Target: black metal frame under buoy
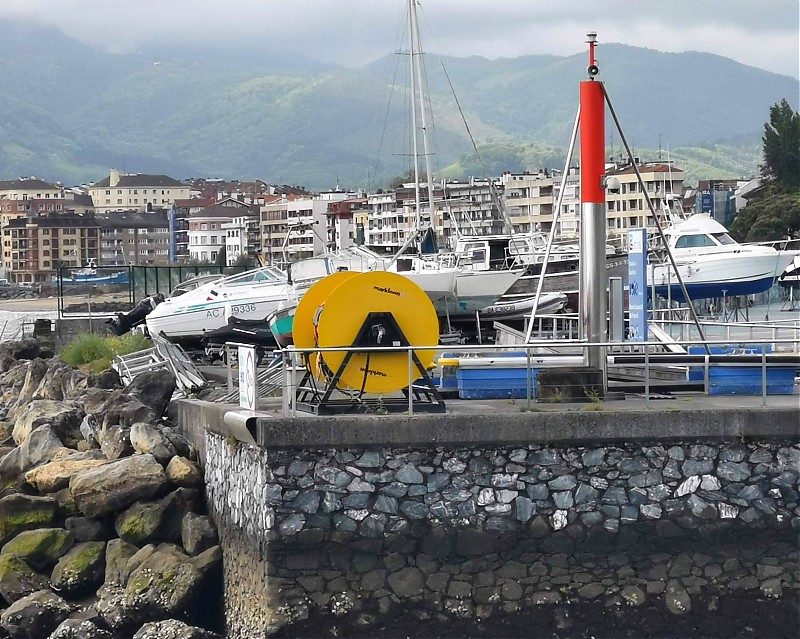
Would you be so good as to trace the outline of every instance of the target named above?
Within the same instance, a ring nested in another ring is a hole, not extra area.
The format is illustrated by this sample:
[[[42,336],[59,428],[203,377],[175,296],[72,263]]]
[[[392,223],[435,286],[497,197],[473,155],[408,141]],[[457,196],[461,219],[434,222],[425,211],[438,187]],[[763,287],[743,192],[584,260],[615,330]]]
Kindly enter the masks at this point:
[[[378,411],[397,412],[407,411],[409,406],[409,391],[413,396],[413,408],[414,412],[441,413],[446,412],[445,402],[416,353],[411,350],[412,362],[421,377],[409,387],[401,389],[404,397],[365,399],[362,392],[355,397],[344,398],[334,397],[339,380],[353,355],[360,353],[374,353],[376,347],[407,347],[411,345],[391,312],[369,312],[341,364],[324,385],[320,387],[308,367],[296,389],[295,398],[295,409],[317,415],[324,415],[354,412],[378,413]],[[370,374],[367,364],[364,375]]]

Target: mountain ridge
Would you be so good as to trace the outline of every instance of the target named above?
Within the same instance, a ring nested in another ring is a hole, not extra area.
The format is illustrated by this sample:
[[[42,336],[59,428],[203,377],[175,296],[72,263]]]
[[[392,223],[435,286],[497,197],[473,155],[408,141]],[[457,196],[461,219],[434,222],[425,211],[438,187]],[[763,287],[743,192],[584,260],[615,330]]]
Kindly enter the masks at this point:
[[[323,188],[334,186],[385,186],[392,177],[404,173],[408,168],[407,91],[403,87],[407,70],[393,54],[354,69],[302,60],[273,59],[265,49],[258,58],[236,64],[234,54],[211,60],[192,59],[192,49],[166,48],[141,54],[109,54],[79,43],[55,29],[0,20],[0,39],[9,45],[0,64],[0,114],[0,177],[33,174],[48,179],[90,183],[103,177],[111,166],[131,172],[166,173],[175,177],[204,176],[251,178]],[[799,93],[797,80],[701,52],[667,53],[619,44],[604,44],[597,51],[602,75],[629,141],[639,149],[655,149],[659,140],[674,148],[695,148],[704,159],[698,170],[718,165],[721,171],[754,172],[753,141],[759,137],[772,104]],[[538,160],[531,147],[566,148],[577,104],[578,82],[585,79],[585,55],[542,55],[495,59],[439,57],[428,52],[426,60],[434,117],[437,172],[459,165],[472,148],[443,70],[445,65],[469,126],[480,146],[496,144],[524,147],[525,163]],[[746,140],[740,146],[728,144],[734,137]],[[612,141],[619,147],[619,135],[614,131]]]

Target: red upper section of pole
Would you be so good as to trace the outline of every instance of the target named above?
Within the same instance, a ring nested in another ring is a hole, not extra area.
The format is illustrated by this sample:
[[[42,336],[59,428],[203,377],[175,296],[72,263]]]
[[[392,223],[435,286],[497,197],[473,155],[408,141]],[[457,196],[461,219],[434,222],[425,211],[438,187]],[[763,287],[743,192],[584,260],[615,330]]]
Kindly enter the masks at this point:
[[[581,203],[605,203],[605,193],[602,182],[605,166],[605,132],[604,99],[601,84],[596,81],[585,81],[580,83],[580,135],[581,157],[580,165],[581,181]]]

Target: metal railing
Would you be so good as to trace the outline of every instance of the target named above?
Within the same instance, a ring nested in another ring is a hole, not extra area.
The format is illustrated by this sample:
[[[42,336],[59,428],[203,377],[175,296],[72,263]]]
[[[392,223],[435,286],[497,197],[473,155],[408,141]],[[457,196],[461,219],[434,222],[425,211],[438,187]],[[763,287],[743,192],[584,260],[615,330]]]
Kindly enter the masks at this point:
[[[691,339],[678,339],[673,343],[684,346],[730,347],[734,350],[749,349],[750,355],[720,355],[707,352],[696,355],[685,353],[667,353],[663,342],[653,341],[632,343],[624,341],[595,343],[575,339],[541,340],[522,345],[474,345],[449,348],[438,345],[432,346],[354,348],[289,348],[273,352],[280,357],[284,416],[297,417],[296,401],[299,378],[307,372],[303,362],[308,360],[309,354],[353,351],[358,353],[395,352],[407,353],[408,371],[405,387],[410,389],[418,379],[412,359],[412,351],[434,350],[440,353],[456,351],[460,357],[498,354],[510,351],[525,353],[526,384],[525,410],[530,410],[534,400],[534,393],[531,370],[552,367],[577,366],[586,361],[586,349],[599,346],[604,348],[612,365],[623,365],[628,369],[639,369],[642,373],[644,407],[650,407],[651,389],[660,382],[652,375],[667,366],[686,370],[687,376],[690,368],[703,368],[702,390],[708,396],[711,387],[710,374],[713,367],[731,367],[756,368],[760,370],[762,407],[767,407],[768,388],[767,371],[777,367],[794,367],[796,376],[800,363],[800,358],[794,355],[800,351],[800,338],[794,336],[790,338],[743,340],[708,339],[703,342]],[[414,394],[408,392],[408,415],[414,415]],[[229,390],[234,388],[234,377],[230,373],[230,357],[228,367]],[[638,356],[639,360],[629,360],[623,364],[615,359]],[[767,352],[779,346],[790,347],[778,352]]]

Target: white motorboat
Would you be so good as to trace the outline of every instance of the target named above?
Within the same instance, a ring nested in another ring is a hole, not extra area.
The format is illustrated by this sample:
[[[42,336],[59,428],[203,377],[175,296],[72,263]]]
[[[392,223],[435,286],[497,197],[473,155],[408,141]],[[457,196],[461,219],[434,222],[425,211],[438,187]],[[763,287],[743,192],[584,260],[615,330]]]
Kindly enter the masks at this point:
[[[204,334],[226,326],[230,317],[247,320],[264,320],[269,313],[277,309],[281,303],[294,296],[294,289],[288,281],[285,273],[273,267],[264,267],[227,277],[217,278],[194,289],[176,296],[171,296],[154,308],[146,317],[146,325],[151,335],[162,334],[172,341],[183,341],[202,340]]]
[[[730,237],[726,228],[707,214],[696,214],[665,229],[665,236],[690,299],[702,299],[753,294],[769,290],[793,259],[795,252],[779,251],[769,246],[740,244]],[[656,294],[680,302],[686,302],[674,269],[667,259],[658,258],[658,262],[652,259],[648,269],[648,286],[654,286]]]
[[[484,271],[464,269],[456,273],[455,292],[452,297],[445,297],[439,300],[434,300],[434,306],[440,316],[448,316],[452,318],[463,316],[473,316],[477,312],[493,304],[518,280],[522,273],[522,269]]]
[[[499,320],[523,319],[530,316],[535,304],[535,296],[507,302],[498,302],[479,311],[480,319]],[[568,299],[567,295],[562,293],[543,293],[536,308],[536,315],[546,315],[555,313],[563,309],[567,303]]]

